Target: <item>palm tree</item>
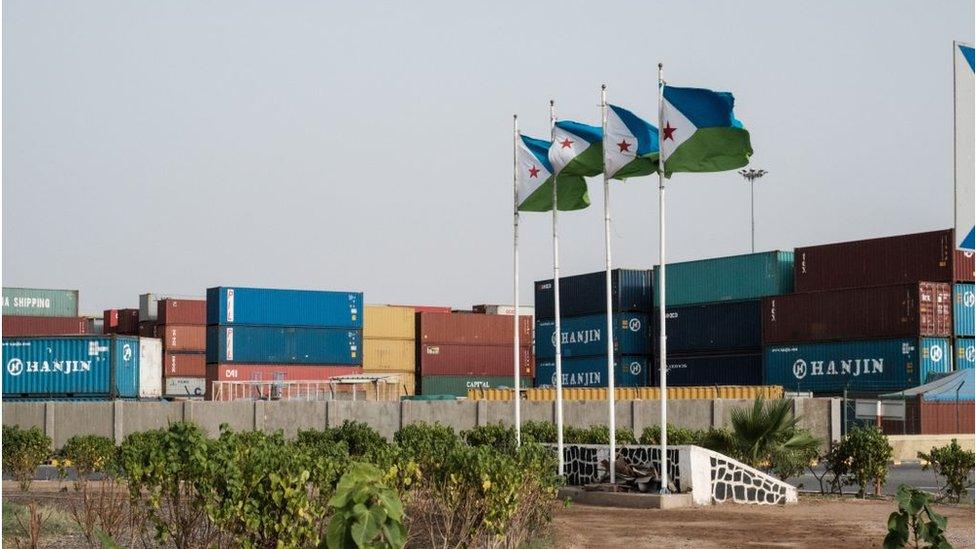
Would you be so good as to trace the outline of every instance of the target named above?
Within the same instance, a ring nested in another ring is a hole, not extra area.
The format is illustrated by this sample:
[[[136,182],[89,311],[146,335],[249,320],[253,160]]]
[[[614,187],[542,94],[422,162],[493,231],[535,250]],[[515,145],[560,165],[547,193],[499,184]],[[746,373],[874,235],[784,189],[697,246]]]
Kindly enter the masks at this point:
[[[784,479],[799,474],[811,460],[816,458],[821,443],[806,430],[798,427],[801,416],[793,417],[791,402],[787,400],[765,401],[763,397],[758,397],[751,410],[736,409],[731,412],[731,430],[713,431],[707,446],[741,461],[750,466],[774,472]]]

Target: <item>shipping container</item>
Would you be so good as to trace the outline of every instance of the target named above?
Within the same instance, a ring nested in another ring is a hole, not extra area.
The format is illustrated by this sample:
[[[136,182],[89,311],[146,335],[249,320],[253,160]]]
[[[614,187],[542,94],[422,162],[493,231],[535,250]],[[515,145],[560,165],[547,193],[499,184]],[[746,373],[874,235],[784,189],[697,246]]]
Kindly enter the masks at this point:
[[[153,387],[140,387],[140,379],[162,378],[158,363],[146,365],[147,372],[140,372],[140,341],[138,337],[122,336],[63,336],[59,337],[4,337],[2,342],[4,370],[3,375],[3,398],[158,398],[158,383]]]
[[[604,314],[575,317],[562,318],[560,329],[562,333],[561,342],[561,350],[563,357],[607,355],[607,340],[605,336],[608,317]],[[647,314],[639,313],[614,313],[613,318],[614,331],[613,338],[614,352],[627,355],[637,355],[651,353],[649,318]],[[535,355],[539,358],[555,358],[555,320],[538,320],[536,324]]]
[[[185,397],[186,398],[203,398],[206,392],[206,379],[203,377],[165,377],[165,396],[171,398]]]
[[[562,381],[563,387],[607,387],[607,361],[606,356],[588,357],[566,358],[562,359]],[[633,387],[647,385],[649,361],[647,356],[622,356],[615,356],[615,387]],[[539,360],[536,366],[535,386],[555,386],[555,364],[554,359]]]
[[[393,370],[402,371],[416,371],[416,345],[414,340],[396,339],[363,338],[363,366],[364,370],[387,371]]]
[[[419,394],[426,395],[451,395],[461,397],[467,397],[469,388],[493,388],[506,387],[511,388],[515,386],[514,377],[510,376],[482,376],[478,375],[472,376],[435,375],[431,376],[424,376],[420,378]],[[522,387],[532,387],[531,378],[521,378]]]
[[[207,327],[207,363],[312,364],[359,365],[362,361],[362,350],[361,331],[337,328],[289,327],[274,326],[211,326]]]
[[[762,343],[761,312],[760,301],[756,300],[734,302],[723,302],[666,308],[666,320],[667,350],[670,355],[711,354],[728,354],[729,352],[750,350],[761,351]],[[655,328],[651,336],[653,344],[659,337],[657,312],[651,316]]]
[[[139,311],[140,321],[158,321],[158,301],[165,299],[206,300],[201,296],[180,295],[164,293],[147,293],[140,295],[140,306]]]
[[[20,288],[2,287],[3,307],[2,316],[10,315],[60,317],[79,317],[79,290]]]
[[[513,375],[514,348],[512,346],[488,345],[438,344],[434,345],[420,344],[418,348],[419,358],[419,370],[421,375],[481,375],[496,376]],[[534,376],[534,361],[531,346],[522,346],[520,353],[521,375]]]
[[[667,264],[666,307],[727,301],[755,300],[766,296],[790,293],[793,289],[793,253],[784,251],[770,251],[748,254]],[[659,267],[655,267],[653,274],[653,287],[658,288]],[[655,291],[653,297],[655,306],[659,304],[659,297]]]
[[[163,341],[164,349],[168,351],[194,351],[201,352],[206,350],[207,346],[207,327],[198,325],[157,325],[155,332]]]
[[[14,316],[2,315],[2,336],[7,337],[68,335],[80,335],[88,333],[89,323],[87,318],[83,317],[21,316]]]
[[[942,338],[898,338],[880,340],[816,343],[780,344],[766,347],[764,351],[764,384],[781,385],[789,391],[809,391],[819,395],[839,395],[846,389],[859,392],[897,391],[926,383],[929,374],[952,371],[952,357],[949,340]]]
[[[668,387],[693,386],[730,385],[752,386],[762,385],[763,371],[762,363],[763,357],[761,352],[724,355],[697,355],[681,357],[668,355],[667,383]],[[655,360],[655,367],[651,370],[652,386],[660,386],[659,361]]]
[[[168,351],[163,354],[163,368],[164,376],[181,377],[204,377],[206,374],[206,357],[205,353],[199,352],[172,352]]]
[[[955,354],[955,370],[976,368],[976,348],[974,348],[974,338],[956,338],[954,342]]]
[[[162,337],[162,330],[161,332],[162,325],[160,325],[154,320],[152,321],[140,321],[139,326],[139,335],[143,337]]]
[[[366,304],[364,308],[363,319],[363,338],[368,339],[373,338],[415,340],[416,335],[415,309],[408,307]]]
[[[796,291],[800,292],[870,286],[912,283],[922,281],[947,282],[972,280],[973,259],[955,250],[952,229],[822,245],[796,248],[794,271]]]
[[[976,294],[973,283],[958,283],[954,285],[953,294],[953,312],[954,336],[974,337],[974,314],[976,314],[976,308],[973,307],[976,302]]]
[[[86,317],[87,321],[87,334],[104,334],[104,319],[101,317],[96,317],[90,316]]]
[[[567,317],[605,313],[607,308],[606,293],[606,271],[596,272],[560,278],[560,316]],[[653,307],[651,270],[615,269],[611,271],[611,301],[614,312],[650,312]],[[553,297],[554,293],[553,280],[535,281],[534,307],[537,319],[554,319],[555,315]]]
[[[452,313],[452,307],[440,306],[418,305],[390,305],[396,307],[404,307],[413,309],[415,313]]]
[[[951,286],[946,283],[919,282],[905,285],[868,287],[792,294],[765,298],[763,302],[763,340],[765,344],[789,342],[872,339],[919,336],[950,337],[952,330]]]
[[[162,343],[160,339],[139,337],[139,389],[141,398],[158,398],[162,396],[163,390],[160,374],[163,370],[162,355]]]
[[[432,344],[506,345],[511,346],[514,341],[514,317],[465,313],[419,313],[417,317],[418,342]],[[520,343],[526,345],[532,343],[533,321],[531,317],[520,317]]]
[[[112,333],[122,335],[139,335],[139,309],[107,309],[103,311],[103,329],[104,333]]]
[[[166,298],[159,300],[157,305],[158,323],[163,324],[204,325],[207,323],[207,305],[206,300],[200,299],[193,300],[189,299]]]
[[[337,376],[363,374],[362,368],[358,366],[323,364],[305,364],[301,365],[287,364],[207,364],[207,381],[325,381]]]
[[[227,287],[216,287],[207,289],[207,323],[211,325],[247,325],[344,328],[361,330],[363,326],[363,294],[359,292],[347,292]]]
[[[956,249],[953,256],[954,281],[967,282],[973,282],[976,277],[976,259],[973,252],[969,251],[964,251]]]
[[[514,305],[481,304],[472,306],[472,312],[481,314],[504,315],[514,316],[515,312],[515,308]],[[534,307],[521,305],[518,307],[520,316],[534,316]]]

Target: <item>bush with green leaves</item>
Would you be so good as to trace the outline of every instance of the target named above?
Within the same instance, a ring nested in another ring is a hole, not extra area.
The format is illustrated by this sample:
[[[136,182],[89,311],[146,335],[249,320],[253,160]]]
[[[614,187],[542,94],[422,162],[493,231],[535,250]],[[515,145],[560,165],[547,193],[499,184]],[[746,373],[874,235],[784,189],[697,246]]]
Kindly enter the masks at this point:
[[[556,427],[552,422],[544,421],[528,421],[523,423],[522,428],[522,443],[531,442],[544,444],[547,443],[557,443],[557,438]]]
[[[948,520],[933,509],[931,495],[908,485],[900,485],[895,498],[898,503],[898,510],[891,513],[887,521],[888,531],[882,545],[886,549],[894,549],[907,547],[941,549],[951,549],[951,545],[946,538],[945,533]]]
[[[942,489],[942,498],[952,502],[959,502],[973,484],[969,479],[971,473],[976,465],[976,453],[962,449],[954,437],[950,444],[942,447],[933,447],[928,454],[919,452],[918,456],[923,462],[923,471],[931,467],[937,474],[946,480]]]
[[[41,429],[37,427],[23,429],[15,425],[3,425],[2,430],[2,463],[3,471],[11,475],[18,481],[21,491],[28,491],[33,480],[37,467],[51,456],[51,438],[45,435]]]
[[[883,484],[887,476],[888,468],[888,463],[894,453],[886,437],[881,430],[874,426],[860,428],[854,428],[844,436],[834,451],[829,454],[828,468],[840,476],[843,484],[854,484],[858,486],[858,497],[865,497],[867,486],[873,482]]]
[[[335,494],[327,503],[333,512],[325,537],[325,546],[329,549],[382,548],[399,549],[406,543],[407,533],[403,506],[395,491],[383,483],[383,472],[372,464],[354,462],[340,479]]]
[[[493,447],[501,451],[514,452],[517,446],[516,433],[514,427],[506,426],[500,423],[484,425],[474,427],[473,429],[461,432],[461,437],[469,446],[488,446]]]
[[[78,477],[79,482],[84,482],[92,473],[114,473],[117,464],[116,457],[117,448],[113,440],[107,437],[95,435],[75,435],[67,440],[59,453],[60,460],[58,464],[59,469],[64,476],[67,467],[73,467]]]
[[[443,462],[445,456],[452,450],[462,444],[461,440],[452,428],[438,423],[431,424],[420,422],[405,426],[395,433],[394,440],[407,456],[419,463],[425,473],[428,468],[437,466]]]
[[[704,446],[709,434],[708,430],[696,430],[674,426],[675,425],[669,423],[667,427],[668,445],[693,445]],[[660,425],[654,425],[644,429],[640,435],[639,442],[646,445],[656,445],[660,444],[660,436],[661,432]]]

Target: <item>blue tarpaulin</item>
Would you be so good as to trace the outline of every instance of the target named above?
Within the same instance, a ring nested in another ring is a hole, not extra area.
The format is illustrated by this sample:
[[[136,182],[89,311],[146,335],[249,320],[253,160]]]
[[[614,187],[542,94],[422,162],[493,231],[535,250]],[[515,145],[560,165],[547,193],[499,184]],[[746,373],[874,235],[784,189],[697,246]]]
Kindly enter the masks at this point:
[[[929,383],[899,392],[883,395],[883,397],[898,398],[921,395],[924,401],[976,401],[974,378],[975,369],[965,369],[951,373]]]

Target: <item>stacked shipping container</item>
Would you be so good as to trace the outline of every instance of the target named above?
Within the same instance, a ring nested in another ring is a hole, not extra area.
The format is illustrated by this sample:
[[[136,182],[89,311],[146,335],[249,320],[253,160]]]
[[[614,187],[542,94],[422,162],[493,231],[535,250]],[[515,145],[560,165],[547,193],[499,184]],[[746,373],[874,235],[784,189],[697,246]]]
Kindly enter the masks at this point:
[[[165,298],[156,301],[156,318],[153,327],[154,332],[163,341],[163,359],[164,393],[168,398],[203,398],[205,393],[206,361],[206,301],[201,299]]]
[[[976,292],[974,292],[974,282],[956,283],[953,290],[953,341],[955,364],[956,369],[973,368],[976,361],[976,349],[974,349],[974,312],[976,312]]]
[[[74,290],[16,288],[3,287],[2,292],[3,305],[2,326],[3,336],[42,336],[86,334],[90,332],[90,321],[85,317],[79,316],[78,310],[79,292]]]
[[[650,349],[650,314],[653,308],[651,273],[647,270],[617,269],[611,271],[612,337],[607,334],[606,271],[560,278],[560,321],[562,361],[562,386],[567,387],[598,387],[607,385],[607,337],[611,337],[614,351],[614,380],[616,386],[631,387],[647,385]],[[553,280],[544,280],[535,282],[536,338],[536,384],[540,386],[554,386],[556,382],[555,347],[556,343]]]
[[[468,388],[514,387],[514,316],[483,314],[468,312],[421,312],[416,315],[417,331],[416,359],[420,385],[419,390],[424,395],[442,394],[466,397]],[[532,317],[520,317],[520,374],[523,386],[530,386],[536,369],[532,352]]]
[[[363,327],[363,374],[393,375],[401,385],[401,394],[412,395],[416,394],[416,328],[415,311],[414,307],[378,305],[366,305],[364,310]]]
[[[206,391],[212,392],[214,381],[326,381],[334,376],[362,373],[363,293],[218,287],[207,289],[206,321]]]
[[[106,334],[129,335],[139,335],[139,309],[106,309],[103,313],[103,318],[102,331]],[[154,337],[154,335],[149,335],[149,337]]]
[[[929,374],[949,372],[952,368],[953,348],[953,281],[972,279],[973,259],[953,249],[952,230],[947,230],[801,248],[796,248],[794,271],[796,294],[766,298],[763,302],[763,332],[766,383],[783,385],[789,390],[809,391],[824,395],[852,392],[875,393],[895,391],[923,384]]]

